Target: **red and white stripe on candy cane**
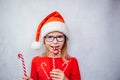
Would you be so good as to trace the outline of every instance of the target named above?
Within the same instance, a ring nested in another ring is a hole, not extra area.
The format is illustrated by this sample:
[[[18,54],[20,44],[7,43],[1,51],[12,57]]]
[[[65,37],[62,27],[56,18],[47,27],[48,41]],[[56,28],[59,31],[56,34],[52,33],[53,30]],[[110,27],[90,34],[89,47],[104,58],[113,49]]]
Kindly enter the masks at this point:
[[[26,71],[26,69],[24,59],[22,54],[20,53],[19,52],[18,57],[20,60],[21,58],[23,70],[24,74],[24,76],[27,76]]]

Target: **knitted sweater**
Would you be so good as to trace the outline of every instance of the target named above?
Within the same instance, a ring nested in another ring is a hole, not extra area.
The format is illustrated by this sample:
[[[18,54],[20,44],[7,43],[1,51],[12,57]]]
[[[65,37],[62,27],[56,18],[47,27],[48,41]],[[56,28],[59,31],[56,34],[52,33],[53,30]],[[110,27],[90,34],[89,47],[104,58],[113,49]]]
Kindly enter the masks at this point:
[[[52,71],[53,67],[53,58],[49,57],[43,57],[37,56],[33,58],[31,68],[31,78],[34,80],[52,80],[50,76],[50,71]],[[55,68],[58,69],[62,70],[67,78],[70,80],[81,80],[80,71],[79,70],[79,66],[76,58],[72,57],[66,59],[69,61],[65,62],[64,62],[62,58],[54,58],[55,62]]]

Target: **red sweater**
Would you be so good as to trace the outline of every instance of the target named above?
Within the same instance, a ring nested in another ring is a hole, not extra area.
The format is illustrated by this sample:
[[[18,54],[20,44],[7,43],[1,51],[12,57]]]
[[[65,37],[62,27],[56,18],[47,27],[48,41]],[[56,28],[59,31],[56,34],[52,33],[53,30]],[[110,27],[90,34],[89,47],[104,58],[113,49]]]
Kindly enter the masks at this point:
[[[51,80],[50,75],[50,71],[52,71],[53,67],[52,58],[53,60],[53,58],[47,57],[42,57],[36,56],[38,57],[33,58],[31,68],[31,78],[34,80]],[[79,68],[78,63],[76,59],[77,58],[72,57],[71,58],[67,58],[68,62],[66,63],[64,62],[62,58],[54,58],[55,59],[55,68],[58,69],[62,69],[60,70],[64,71],[65,76],[70,80],[81,80],[81,78]]]

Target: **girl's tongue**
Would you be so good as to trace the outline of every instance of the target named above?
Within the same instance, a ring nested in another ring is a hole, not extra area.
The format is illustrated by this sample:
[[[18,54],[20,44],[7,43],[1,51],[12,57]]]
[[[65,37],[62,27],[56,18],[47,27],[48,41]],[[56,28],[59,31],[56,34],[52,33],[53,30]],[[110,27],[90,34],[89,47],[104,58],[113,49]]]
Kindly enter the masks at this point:
[[[61,51],[60,50],[59,46],[54,46],[53,45],[52,50],[53,55],[57,54]]]

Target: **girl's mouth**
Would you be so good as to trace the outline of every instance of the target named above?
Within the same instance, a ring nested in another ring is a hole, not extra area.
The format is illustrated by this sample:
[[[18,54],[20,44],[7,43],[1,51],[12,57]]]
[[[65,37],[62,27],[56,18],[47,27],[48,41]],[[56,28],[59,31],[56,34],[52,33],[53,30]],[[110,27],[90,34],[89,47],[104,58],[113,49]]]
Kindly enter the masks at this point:
[[[51,46],[51,47],[53,51],[56,51],[60,52],[60,47],[58,46]]]
[[[50,47],[54,50],[59,49],[59,46],[52,46]]]

